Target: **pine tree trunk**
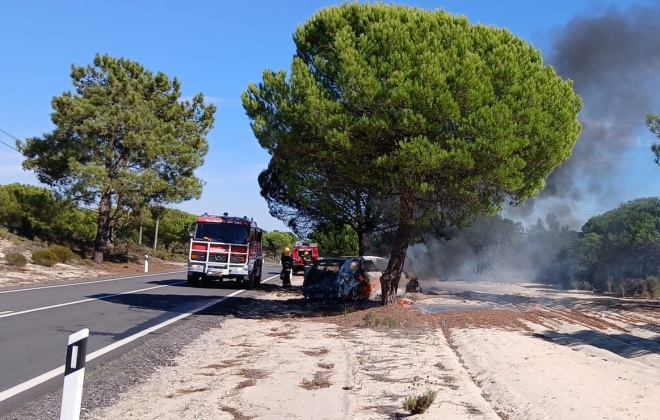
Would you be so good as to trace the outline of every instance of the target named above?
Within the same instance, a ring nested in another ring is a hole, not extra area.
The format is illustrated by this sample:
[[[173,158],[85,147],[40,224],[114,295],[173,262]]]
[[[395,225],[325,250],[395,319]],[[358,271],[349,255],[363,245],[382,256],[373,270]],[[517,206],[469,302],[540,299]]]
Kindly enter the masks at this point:
[[[99,213],[97,229],[97,233],[94,246],[93,259],[95,263],[101,264],[104,259],[104,254],[110,242],[111,228],[111,192],[105,192],[101,197],[99,208]]]
[[[397,291],[403,268],[405,262],[406,254],[412,230],[413,218],[413,199],[410,195],[403,192],[400,197],[400,207],[399,224],[396,233],[394,246],[387,268],[381,278],[381,296],[383,305],[394,304],[397,299]]]
[[[369,230],[365,230],[359,234],[359,251],[358,255],[362,256],[366,254],[366,252],[370,249],[373,238],[373,229]]]

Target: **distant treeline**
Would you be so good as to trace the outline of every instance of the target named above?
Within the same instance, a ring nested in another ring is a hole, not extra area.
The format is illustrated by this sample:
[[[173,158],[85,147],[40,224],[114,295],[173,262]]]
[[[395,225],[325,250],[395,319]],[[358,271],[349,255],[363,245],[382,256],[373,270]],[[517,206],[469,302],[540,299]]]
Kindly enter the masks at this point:
[[[470,226],[462,229],[454,227],[439,227],[420,236],[409,249],[408,262],[418,274],[446,278],[478,278],[506,281],[526,279],[552,283],[564,288],[589,290],[631,296],[660,297],[660,198],[641,198],[620,205],[618,208],[593,217],[584,224],[579,232],[562,225],[554,213],[549,213],[544,221],[539,219],[537,223],[526,228],[520,223],[498,216],[477,218]]]
[[[58,244],[67,246],[83,257],[87,257],[93,249],[98,227],[98,213],[96,209],[81,208],[58,198],[48,189],[36,186],[15,183],[0,186],[0,226],[12,233],[31,240],[41,241],[47,244]],[[163,251],[159,256],[167,258],[170,253],[187,253],[188,232],[195,220],[195,215],[176,209],[165,208],[156,212],[147,210],[121,218],[115,228],[116,239],[112,252],[116,258],[126,258],[131,245],[141,243],[152,248],[156,237],[156,219],[158,219],[157,249]]]
[[[654,297],[660,295],[660,197],[636,199],[588,220],[578,233],[563,225],[552,212],[527,228],[518,222],[498,216],[477,217],[469,226],[461,228],[440,223],[416,234],[408,253],[408,264],[418,275],[445,278],[480,278],[504,281],[525,279],[549,282],[565,288],[575,288],[633,296]],[[50,244],[64,245],[85,258],[92,251],[96,234],[98,214],[96,210],[80,208],[57,198],[49,189],[15,183],[0,186],[0,227],[22,237]],[[167,208],[157,211],[145,211],[122,218],[116,226],[116,242],[113,248],[114,258],[127,258],[132,246],[140,243],[153,248],[158,218],[157,249],[164,255],[187,254],[189,237],[196,215],[176,209]],[[346,226],[325,226],[309,234],[309,238],[318,243],[322,256],[355,255],[358,250],[357,234]],[[267,257],[277,259],[283,248],[293,246],[298,237],[290,232],[275,231],[264,234],[264,250]],[[386,255],[391,239],[387,231],[374,237],[370,253]]]

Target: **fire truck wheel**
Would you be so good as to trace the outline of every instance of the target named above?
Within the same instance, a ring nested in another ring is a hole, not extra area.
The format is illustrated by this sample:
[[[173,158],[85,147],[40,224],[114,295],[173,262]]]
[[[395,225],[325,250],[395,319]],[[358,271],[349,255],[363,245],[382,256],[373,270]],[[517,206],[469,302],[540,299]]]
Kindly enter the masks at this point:
[[[187,285],[190,287],[195,287],[199,286],[200,279],[198,275],[188,275],[187,280]]]
[[[254,288],[255,284],[255,280],[253,274],[251,274],[244,278],[243,283],[244,288],[248,290],[252,290]]]
[[[258,273],[254,275],[254,284],[257,286],[261,284],[262,276],[262,266],[261,262],[256,262],[255,265],[253,273]]]

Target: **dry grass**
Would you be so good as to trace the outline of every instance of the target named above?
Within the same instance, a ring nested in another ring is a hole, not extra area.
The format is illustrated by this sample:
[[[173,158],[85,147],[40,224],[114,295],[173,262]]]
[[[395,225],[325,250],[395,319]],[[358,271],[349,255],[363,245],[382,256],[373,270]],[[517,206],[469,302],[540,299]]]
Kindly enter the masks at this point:
[[[232,407],[224,406],[220,406],[219,409],[224,412],[226,412],[232,415],[234,420],[250,420],[254,418],[254,417],[247,416],[241,413],[236,409]]]
[[[440,320],[437,315],[433,314],[425,313],[397,304],[384,306],[375,306],[360,310],[353,311],[338,315],[333,315],[324,317],[324,322],[331,322],[345,328],[365,327],[368,322],[372,321],[379,320],[379,325],[383,325],[392,329],[404,331],[407,333],[422,333],[440,326]]]
[[[265,370],[259,369],[242,369],[239,373],[239,375],[248,378],[257,380],[258,379],[264,379],[268,377],[270,373]]]
[[[241,361],[233,360],[225,360],[218,363],[212,364],[204,366],[202,367],[205,369],[223,369],[241,364],[243,363]]]
[[[271,329],[272,332],[267,334],[268,336],[273,337],[279,337],[287,339],[292,339],[297,332],[297,328],[293,325],[289,324],[285,324],[282,329],[274,328]]]
[[[175,398],[179,396],[195,393],[208,391],[211,388],[207,387],[201,387],[199,388],[194,388],[178,390],[178,391],[172,394],[167,395],[166,398]]]
[[[437,391],[427,390],[424,394],[412,397],[406,398],[403,403],[403,408],[408,411],[412,414],[420,414],[425,412],[431,405],[434,401],[437,395]]]
[[[250,387],[256,385],[256,379],[248,379],[238,383],[234,389],[236,389],[236,390],[245,388]]]
[[[329,353],[328,349],[324,347],[320,348],[311,350],[303,350],[302,353],[309,356],[317,356],[324,355]]]
[[[300,386],[305,389],[310,390],[318,389],[327,388],[331,385],[329,378],[329,372],[320,371],[315,373],[313,379],[310,380],[305,378],[301,383]]]

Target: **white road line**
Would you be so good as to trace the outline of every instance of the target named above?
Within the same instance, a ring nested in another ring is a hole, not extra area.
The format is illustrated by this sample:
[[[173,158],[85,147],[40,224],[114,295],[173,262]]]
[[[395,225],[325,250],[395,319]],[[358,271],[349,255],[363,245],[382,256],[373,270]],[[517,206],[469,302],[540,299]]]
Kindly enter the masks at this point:
[[[5,314],[11,313],[13,311],[2,311],[1,310],[0,315]]]
[[[109,282],[121,280],[134,279],[142,277],[149,277],[153,276],[171,274],[180,273],[186,270],[181,270],[179,271],[167,272],[133,276],[115,278],[100,280],[84,282],[62,284],[29,288],[9,290],[7,291],[0,291],[0,294],[4,294],[21,292],[39,290],[54,288],[69,287],[76,286],[99,283]]]
[[[0,313],[0,318],[4,318],[14,316],[35,312],[56,308],[78,304],[92,301],[97,300],[101,300],[106,299],[112,297],[135,293],[144,291],[156,289],[172,285],[181,284],[185,281],[179,281],[181,282],[176,282],[166,285],[162,285],[139,289],[116,294],[110,294],[99,297],[86,299],[70,302],[26,310],[1,314]]]
[[[164,322],[151,327],[131,336],[125,338],[87,355],[86,363],[109,352],[123,346],[144,336],[198,312],[202,311],[226,299],[237,295],[246,291],[242,289],[207,303],[191,311],[179,315]],[[64,365],[15,386],[4,391],[0,392],[0,402],[4,401],[14,396],[31,388],[63,374],[64,372]],[[273,276],[265,280],[264,283],[277,277]]]

